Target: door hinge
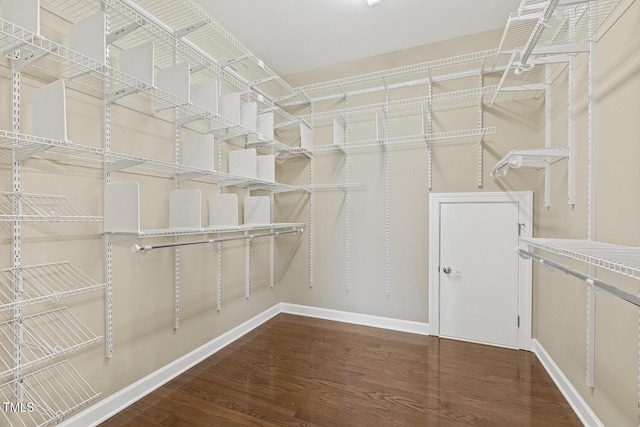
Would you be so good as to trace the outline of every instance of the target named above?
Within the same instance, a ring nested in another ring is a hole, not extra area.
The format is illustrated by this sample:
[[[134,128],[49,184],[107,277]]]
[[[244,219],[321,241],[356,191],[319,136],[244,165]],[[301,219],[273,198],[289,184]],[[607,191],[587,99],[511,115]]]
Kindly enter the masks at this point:
[[[517,319],[517,326],[519,329],[520,325],[520,317],[518,314]]]

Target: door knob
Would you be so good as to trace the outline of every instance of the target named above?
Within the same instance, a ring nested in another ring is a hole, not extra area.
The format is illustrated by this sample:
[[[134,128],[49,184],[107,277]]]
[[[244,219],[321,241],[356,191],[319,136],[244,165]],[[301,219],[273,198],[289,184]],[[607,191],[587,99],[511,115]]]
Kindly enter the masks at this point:
[[[443,272],[446,274],[450,274],[452,271],[451,267],[447,266],[443,267]]]

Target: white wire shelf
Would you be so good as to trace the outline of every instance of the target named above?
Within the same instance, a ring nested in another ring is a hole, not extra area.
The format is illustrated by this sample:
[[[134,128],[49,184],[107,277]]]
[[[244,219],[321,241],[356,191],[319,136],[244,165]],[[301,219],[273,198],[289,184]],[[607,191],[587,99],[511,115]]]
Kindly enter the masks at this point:
[[[14,308],[18,305],[24,306],[48,301],[52,301],[103,289],[105,284],[99,284],[77,268],[67,262],[52,263],[28,266],[17,268],[0,269],[0,311]],[[15,301],[14,289],[19,278],[22,286],[21,301]]]
[[[22,427],[45,426],[59,423],[69,414],[95,400],[100,396],[70,363],[66,360],[29,374],[18,380],[6,383],[0,386],[0,397],[3,402],[11,403],[16,411],[0,411],[0,424],[4,426]]]
[[[158,1],[100,0],[88,0],[81,3],[71,0],[45,0],[47,6],[64,15],[73,22],[86,18],[102,10],[103,2],[109,9],[111,34],[133,26],[138,26],[134,31],[122,31],[123,36],[114,41],[113,45],[121,49],[127,49],[151,40],[154,44],[154,60],[157,68],[165,68],[173,65],[177,54],[181,60],[190,63],[192,72],[192,83],[210,79],[220,79],[225,85],[227,91],[244,93],[249,100],[255,101],[261,106],[260,110],[274,111],[284,122],[295,119],[276,104],[274,100],[281,97],[290,97],[294,93],[292,88],[236,40],[198,6],[189,0],[169,3]],[[243,62],[238,69],[249,72],[242,75],[231,67],[237,62]]]
[[[570,152],[568,147],[560,148],[546,148],[538,149],[512,150],[499,161],[494,167],[491,176],[505,176],[510,168],[530,167],[537,168],[543,168],[560,160],[569,157]]]
[[[221,73],[218,61],[197,47],[180,41],[176,37],[176,30],[147,13],[132,1],[108,0],[87,0],[80,2],[72,0],[44,0],[43,6],[53,10],[73,22],[79,21],[102,11],[103,5],[109,8],[110,35],[133,25],[138,26],[132,31],[123,31],[121,36],[112,44],[122,50],[150,41],[154,41],[154,60],[157,68],[165,68],[174,65],[175,52],[184,61],[199,69],[198,75],[207,78],[222,78],[234,90],[245,91],[249,89],[245,83],[228,73]]]
[[[447,58],[371,73],[304,86],[299,87],[294,90],[313,102],[344,98],[346,96],[352,96],[398,88],[423,85],[427,83],[460,78],[478,76],[482,73],[499,71],[500,63],[505,62],[501,65],[506,66],[506,61],[496,57],[498,51],[494,49]],[[286,107],[305,103],[305,101],[292,101],[284,104]],[[495,69],[490,68],[495,63]]]
[[[640,248],[586,240],[560,239],[532,238],[520,238],[521,242],[527,245],[531,248],[542,250],[552,254],[561,256],[583,262],[589,265],[622,275],[636,279],[640,279]]]
[[[101,148],[77,144],[70,141],[62,141],[49,139],[31,135],[14,133],[6,130],[0,130],[0,148],[9,150],[14,149],[24,153],[23,157],[27,157],[28,153],[37,154],[41,156],[45,154],[71,158],[77,160],[89,162],[107,163],[111,171],[133,169],[141,169],[171,176],[178,173],[197,172],[203,171],[179,164],[141,157],[112,151],[108,152]],[[19,146],[14,146],[14,141],[18,142]],[[213,170],[208,172],[213,174]]]
[[[0,324],[0,347],[4,350],[0,354],[0,379],[19,370],[23,372],[51,359],[56,358],[101,342],[102,337],[97,336],[92,332],[65,307],[24,317],[18,321],[14,320]],[[13,357],[7,357],[13,353],[12,347],[16,337],[17,328],[20,328],[21,344],[21,358],[19,366]]]
[[[526,48],[528,43],[535,42],[532,54],[536,56],[536,48],[546,48],[590,41],[597,29],[613,11],[621,0],[582,0],[559,3],[548,19],[544,19],[545,12],[549,10],[550,2],[534,0],[522,0],[518,10],[510,15],[505,28],[498,53],[503,54],[510,54],[517,49]],[[537,28],[540,28],[541,33],[537,40],[532,40],[532,35]],[[589,23],[592,13],[594,18],[593,27]]]
[[[337,145],[331,145],[313,146],[312,152],[317,153],[335,151],[341,151],[345,152],[381,148],[411,148],[422,147],[427,148],[429,144],[438,144],[438,145],[474,142],[478,142],[480,138],[496,133],[496,127],[487,127],[485,128],[476,128],[468,130],[462,130],[400,137],[390,138],[383,140],[372,140],[358,141]]]
[[[20,221],[43,222],[76,222],[101,221],[103,217],[91,215],[82,209],[74,205],[65,196],[34,194],[16,194],[8,192],[0,192],[0,221]],[[20,215],[13,215],[13,207],[16,202],[19,202],[21,213]]]
[[[60,78],[68,81],[93,95],[102,96],[104,87],[103,83],[106,78],[110,79],[114,88],[109,94],[127,93],[127,97],[119,98],[118,102],[145,111],[153,111],[155,105],[162,105],[166,107],[161,111],[155,111],[156,115],[170,121],[174,119],[172,108],[178,109],[179,118],[198,118],[189,122],[189,126],[200,132],[209,132],[210,121],[215,121],[220,127],[241,128],[240,126],[169,93],[147,84],[58,44],[20,28],[9,22],[1,20],[1,31],[0,50],[4,51],[11,46],[18,45],[20,52],[19,66],[26,66],[37,71],[41,74],[55,79]]]
[[[291,97],[294,93],[293,88],[272,70],[220,24],[198,5],[194,2],[189,0],[181,0],[169,3],[155,0],[136,0],[140,5],[175,30],[186,29],[199,25],[199,27],[186,33],[185,38],[202,49],[221,63],[228,63],[234,60],[234,64],[228,66],[232,73],[240,76],[255,90],[272,100]]]
[[[364,120],[370,120],[386,116],[391,117],[409,115],[424,114],[429,111],[434,112],[467,107],[478,107],[480,102],[485,103],[491,98],[497,89],[497,85],[480,88],[468,89],[427,96],[399,100],[386,103],[369,104],[362,106],[316,113],[312,115],[304,116],[305,120],[311,122],[316,126],[331,125],[335,118],[348,119],[349,122]]]
[[[522,0],[518,10],[510,15],[505,28],[496,58],[509,58],[508,65],[504,70],[502,78],[499,84],[500,89],[533,84],[547,83],[545,76],[545,64],[565,64],[568,60],[568,55],[588,51],[587,43],[593,41],[598,29],[619,4],[621,0],[582,0],[567,2],[559,2],[554,9],[551,1]],[[504,61],[496,62],[496,71],[504,65]]]
[[[9,22],[1,20],[1,28],[0,51],[6,51],[9,47],[18,46],[20,53],[19,66],[27,66],[48,77],[65,79],[82,90],[97,96],[103,96],[104,80],[108,78],[113,88],[108,94],[114,101],[142,111],[151,112],[156,116],[172,122],[175,118],[174,110],[178,111],[178,122],[201,133],[210,132],[213,124],[220,134],[227,134],[231,137],[236,136],[245,136],[250,140],[260,140],[267,144],[275,144],[274,140],[266,140],[263,136],[225,118],[160,89],[145,83],[58,44],[20,28]],[[284,122],[299,122],[300,120],[277,108],[267,105],[268,110],[277,113],[277,119]],[[163,108],[158,110],[160,104]]]
[[[305,191],[301,186],[297,186],[275,182],[267,181],[220,172],[214,171],[196,169],[195,172],[180,173],[177,175],[179,180],[189,179],[206,181],[210,181],[216,183],[221,187],[227,187],[231,186],[235,187],[246,188],[250,191],[257,190],[267,190],[276,193],[282,193],[298,191]]]
[[[236,226],[197,228],[188,229],[190,228],[173,229],[169,228],[163,229],[154,229],[142,230],[137,233],[106,233],[113,236],[117,236],[127,240],[134,239],[139,239],[169,237],[192,236],[216,235],[245,232],[256,231],[291,229],[303,228],[307,225],[303,223],[273,223],[271,224],[261,224],[253,225],[249,224]]]
[[[0,129],[0,149],[17,150],[26,157],[26,153],[54,155],[90,162],[106,163],[110,171],[142,170],[168,176],[177,176],[179,180],[188,180],[193,179],[204,180],[215,183],[220,183],[224,186],[234,186],[247,187],[251,186],[272,189],[276,192],[301,191],[300,187],[232,175],[227,173],[187,166],[182,164],[169,162],[105,150],[101,148],[77,144],[70,141],[60,141],[24,134],[20,134]],[[4,201],[0,192],[0,220],[11,220],[16,219],[11,216],[12,209],[12,201]],[[300,148],[293,148],[279,144],[277,151],[282,156],[300,155],[307,156],[308,150]],[[50,221],[62,221],[61,216],[52,216]],[[16,141],[20,142],[18,146],[14,145]],[[103,217],[94,217],[99,221]]]

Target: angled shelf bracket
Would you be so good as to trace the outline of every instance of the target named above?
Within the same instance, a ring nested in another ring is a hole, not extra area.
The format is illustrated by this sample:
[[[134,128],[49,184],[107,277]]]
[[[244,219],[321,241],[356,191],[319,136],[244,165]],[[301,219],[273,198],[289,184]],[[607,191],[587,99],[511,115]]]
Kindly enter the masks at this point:
[[[176,37],[180,39],[185,37],[192,32],[207,25],[206,21],[202,20],[202,21],[192,24],[182,29],[176,31]]]
[[[220,63],[221,68],[227,68],[234,64],[242,61],[248,58],[248,55],[241,55],[236,57],[235,57],[228,60],[224,62]]]
[[[142,164],[143,162],[142,160],[126,159],[120,159],[122,160],[113,161],[107,165],[107,172],[111,173],[115,172],[132,167]]]
[[[230,178],[228,179],[220,180],[218,184],[220,188],[223,188],[232,186],[241,185],[251,181],[251,179],[234,178]]]
[[[16,61],[16,65],[15,66],[17,71],[21,71],[39,60],[53,53],[57,52],[58,47],[54,45],[50,51],[46,50],[36,51],[38,52],[32,52]]]
[[[264,78],[255,80],[248,82],[249,86],[252,88],[259,85],[275,80],[277,78],[274,76],[270,76]]]
[[[178,173],[176,176],[177,181],[180,182],[191,180],[206,176],[210,174],[211,173],[203,172],[185,172],[181,173]]]
[[[52,147],[47,145],[43,145],[38,143],[32,143],[23,146],[15,150],[16,160],[20,161],[24,160],[41,152],[47,150]]]
[[[176,121],[177,125],[181,127],[192,122],[203,119],[201,115],[190,115],[192,116],[188,116],[180,118]]]
[[[111,45],[113,44],[122,38],[130,34],[140,28],[146,25],[146,21],[142,20],[141,22],[134,22],[107,35],[106,40],[107,45]]]
[[[107,97],[107,102],[112,103],[119,99],[136,93],[140,91],[141,90],[135,87],[126,87],[109,93]]]
[[[191,66],[190,71],[191,74],[194,74],[207,68],[205,65],[201,64],[193,66]]]

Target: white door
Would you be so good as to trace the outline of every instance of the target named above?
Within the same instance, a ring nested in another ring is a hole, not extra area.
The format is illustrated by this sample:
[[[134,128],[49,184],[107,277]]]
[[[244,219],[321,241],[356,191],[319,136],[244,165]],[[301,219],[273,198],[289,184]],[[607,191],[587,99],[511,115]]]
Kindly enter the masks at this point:
[[[494,203],[471,202],[467,203],[442,203],[440,207],[439,320],[440,336],[510,347],[518,347],[518,296],[519,264],[517,256],[519,211],[517,202],[500,202]]]

